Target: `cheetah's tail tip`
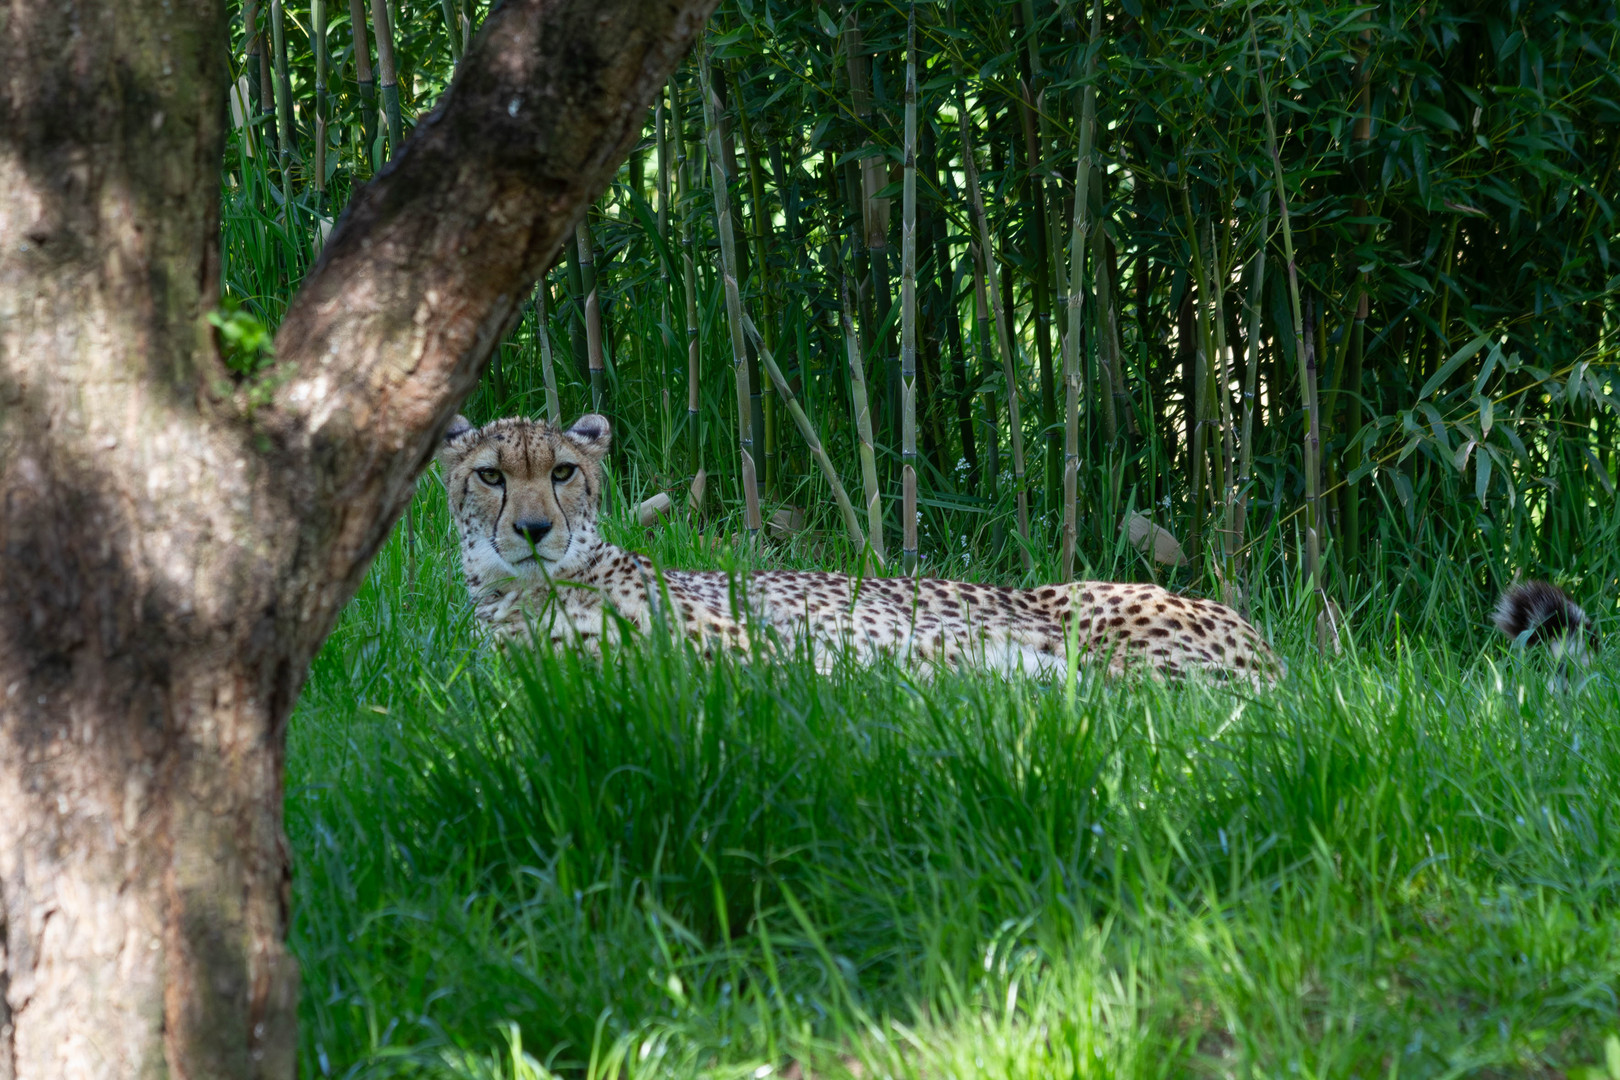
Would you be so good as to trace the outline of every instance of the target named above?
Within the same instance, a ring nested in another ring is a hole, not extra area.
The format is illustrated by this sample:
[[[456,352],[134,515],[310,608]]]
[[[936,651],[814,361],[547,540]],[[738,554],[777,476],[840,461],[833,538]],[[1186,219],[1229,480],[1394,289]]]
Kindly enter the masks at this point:
[[[1528,632],[1530,644],[1554,644],[1570,637],[1583,637],[1591,634],[1591,623],[1583,609],[1561,588],[1543,581],[1530,581],[1513,585],[1503,592],[1492,615],[1493,624],[1510,639],[1517,639]]]

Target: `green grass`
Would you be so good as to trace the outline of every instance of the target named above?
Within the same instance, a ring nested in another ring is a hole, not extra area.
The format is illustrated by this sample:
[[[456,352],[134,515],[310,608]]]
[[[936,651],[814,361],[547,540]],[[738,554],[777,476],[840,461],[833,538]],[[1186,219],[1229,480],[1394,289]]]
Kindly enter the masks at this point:
[[[1284,591],[1259,597],[1259,617],[1294,669],[1280,691],[1255,697],[1218,686],[1082,681],[1071,701],[1059,686],[958,675],[920,683],[911,671],[883,667],[817,676],[807,663],[705,663],[657,641],[597,664],[569,656],[493,656],[475,646],[442,496],[425,478],[410,547],[397,531],[317,663],[290,731],[287,818],[295,864],[294,948],[303,966],[302,1076],[771,1075],[798,1061],[804,1074],[887,1076],[1600,1076],[1620,991],[1620,701],[1606,662],[1579,689],[1552,689],[1538,664],[1482,642],[1484,596],[1396,621],[1369,613],[1357,654],[1321,664],[1307,652],[1304,606]],[[682,565],[729,562],[678,528],[645,539],[618,514],[611,532]],[[837,559],[802,542],[778,561]]]

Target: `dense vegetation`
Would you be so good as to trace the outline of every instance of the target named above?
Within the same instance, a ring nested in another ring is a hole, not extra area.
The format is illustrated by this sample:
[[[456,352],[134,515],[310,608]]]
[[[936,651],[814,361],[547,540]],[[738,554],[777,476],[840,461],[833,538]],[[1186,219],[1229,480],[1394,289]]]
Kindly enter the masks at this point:
[[[314,671],[288,755],[305,993],[304,1068],[312,1075],[422,1070],[464,1074],[756,1071],[790,1061],[887,1073],[1441,1075],[1569,1071],[1602,1059],[1620,976],[1614,876],[1617,700],[1606,675],[1561,688],[1498,647],[1476,660],[1493,591],[1516,574],[1555,576],[1603,620],[1620,579],[1615,403],[1620,14],[1612,3],[1421,4],[791,4],[735,0],[648,119],[646,138],[538,290],[466,409],[472,417],[605,410],[616,423],[613,529],[676,566],[853,565],[867,544],[889,568],[1001,579],[1149,575],[1244,604],[1292,660],[1289,686],[1257,702],[1208,688],[1007,685],[966,676],[919,684],[903,673],[693,666],[656,646],[594,668],[567,658],[492,659],[472,645],[441,499],[430,482]],[[468,0],[351,0],[347,10],[243,3],[234,63],[244,72],[226,178],[223,338],[244,371],[266,362],[263,340],[346,200],[433,106],[485,8]],[[628,508],[661,489],[695,511],[642,533]],[[1319,607],[1344,609],[1347,656],[1319,659]]]
[[[1062,542],[1065,339],[1075,337],[1078,547],[1081,564],[1109,565],[1123,516],[1140,509],[1181,537],[1197,568],[1241,581],[1256,535],[1300,547],[1315,491],[1327,594],[1377,620],[1445,593],[1471,597],[1522,571],[1606,584],[1614,482],[1614,207],[1619,121],[1614,5],[1239,6],[1120,4],[1092,28],[1077,4],[923,5],[916,10],[915,323],[901,327],[907,6],[727,5],[711,28],[715,117],[705,121],[697,62],[674,81],[640,148],[538,295],[549,340],[536,341],[537,317],[516,328],[470,408],[477,416],[545,407],[542,343],[557,347],[553,370],[564,414],[605,407],[643,490],[680,487],[703,468],[711,515],[741,507],[734,347],[706,149],[716,146],[728,179],[738,302],[785,373],[850,492],[874,481],[884,524],[871,543],[892,552],[901,536],[904,364],[915,363],[920,558],[934,567],[964,555],[993,572],[1057,558]],[[287,138],[283,153],[232,159],[229,289],[271,322],[320,229],[390,145],[357,72],[350,22],[333,17],[322,38],[330,55],[320,79],[297,21],[286,17],[281,52],[259,49],[266,104],[286,85],[288,115],[260,122],[256,146]],[[766,508],[809,507],[811,527],[844,536],[825,486],[759,363],[755,339],[737,330],[751,399],[751,444]],[[400,116],[425,111],[452,72],[461,6],[392,3]],[[841,308],[847,288],[869,399],[875,470],[862,474]],[[1027,487],[1030,558],[1020,564],[1016,504]],[[1006,341],[980,291],[987,268],[997,283]],[[978,260],[975,180],[993,258]],[[1264,119],[1269,99],[1276,131],[1274,164]],[[1078,321],[1066,302],[1078,272]],[[1076,173],[1082,140],[1094,166]],[[1076,176],[1088,197],[1074,218]]]

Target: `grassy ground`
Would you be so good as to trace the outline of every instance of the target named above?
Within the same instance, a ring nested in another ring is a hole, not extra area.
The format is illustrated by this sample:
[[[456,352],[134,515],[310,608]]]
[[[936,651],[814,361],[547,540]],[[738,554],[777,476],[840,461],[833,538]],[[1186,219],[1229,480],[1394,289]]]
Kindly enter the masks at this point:
[[[818,678],[806,664],[705,664],[656,642],[598,666],[564,656],[496,658],[475,649],[442,497],[425,479],[410,546],[397,533],[319,660],[291,729],[287,815],[296,871],[295,949],[304,967],[302,1075],[520,1077],[548,1075],[1223,1076],[1620,1076],[1616,991],[1620,988],[1620,699],[1605,665],[1579,690],[1551,690],[1536,663],[1478,643],[1487,597],[1430,618],[1428,637],[1387,634],[1326,665],[1309,659],[1297,604],[1264,595],[1258,617],[1294,668],[1282,690],[1258,697],[1211,685],[1043,685],[964,676],[921,682],[904,669],[852,670]],[[671,562],[725,561],[676,532],[647,540]]]

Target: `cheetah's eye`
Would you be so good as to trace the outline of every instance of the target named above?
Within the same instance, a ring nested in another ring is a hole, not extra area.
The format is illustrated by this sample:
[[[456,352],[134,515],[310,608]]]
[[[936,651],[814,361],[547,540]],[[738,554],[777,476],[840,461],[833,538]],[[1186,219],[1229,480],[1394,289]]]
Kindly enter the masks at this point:
[[[476,469],[476,474],[482,482],[493,487],[504,487],[504,476],[499,469],[491,467]]]
[[[574,474],[577,470],[577,466],[573,464],[562,464],[553,469],[552,476],[554,481],[558,483],[563,483],[568,481]]]

